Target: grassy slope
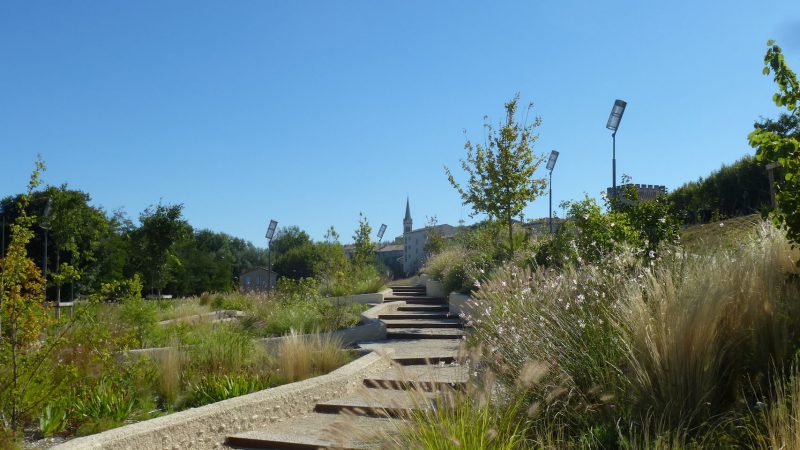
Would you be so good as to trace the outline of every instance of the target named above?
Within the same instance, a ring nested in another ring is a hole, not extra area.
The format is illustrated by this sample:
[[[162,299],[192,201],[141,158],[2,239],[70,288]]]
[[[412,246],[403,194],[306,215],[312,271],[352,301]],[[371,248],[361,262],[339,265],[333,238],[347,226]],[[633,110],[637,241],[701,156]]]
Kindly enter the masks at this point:
[[[682,242],[688,250],[694,251],[709,247],[718,248],[723,248],[730,247],[741,241],[750,230],[761,221],[760,215],[754,214],[753,215],[743,216],[710,223],[690,226],[682,230],[680,234]]]

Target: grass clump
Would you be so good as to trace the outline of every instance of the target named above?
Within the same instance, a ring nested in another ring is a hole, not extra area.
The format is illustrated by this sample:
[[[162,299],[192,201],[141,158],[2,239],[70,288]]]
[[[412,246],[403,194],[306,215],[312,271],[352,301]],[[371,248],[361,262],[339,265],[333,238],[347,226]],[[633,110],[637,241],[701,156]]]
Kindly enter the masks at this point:
[[[537,448],[704,448],[708,445],[727,448],[751,448],[753,439],[746,430],[751,427],[750,406],[757,401],[757,392],[770,392],[769,380],[780,376],[793,361],[800,335],[800,285],[797,272],[798,250],[792,250],[783,233],[763,223],[736,246],[689,253],[677,248],[661,248],[655,258],[638,259],[636,249],[618,251],[596,264],[566,265],[563,269],[524,269],[511,265],[499,270],[474,294],[472,342],[490,356],[483,362],[497,375],[504,388],[528,404],[528,433]],[[783,383],[784,388],[770,404],[790,405],[783,408],[772,407],[778,419],[765,420],[774,425],[752,425],[761,430],[790,429],[794,395]]]

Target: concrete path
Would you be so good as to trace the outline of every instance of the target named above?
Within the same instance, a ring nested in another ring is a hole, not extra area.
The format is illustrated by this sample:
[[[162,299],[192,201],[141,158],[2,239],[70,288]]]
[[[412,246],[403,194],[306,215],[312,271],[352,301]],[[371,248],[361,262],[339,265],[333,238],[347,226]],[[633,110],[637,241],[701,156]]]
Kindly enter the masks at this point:
[[[313,449],[326,448],[349,449],[379,448],[381,439],[396,432],[401,420],[414,411],[432,407],[442,392],[448,389],[463,389],[468,379],[467,369],[458,364],[464,335],[463,321],[451,316],[445,299],[427,297],[422,286],[397,286],[385,301],[402,302],[395,313],[379,316],[387,327],[387,340],[360,343],[359,347],[380,353],[390,347],[393,351],[394,366],[382,373],[363,379],[363,388],[357,392],[334,400],[317,403],[313,414],[299,416],[271,425],[267,428],[227,436],[226,445],[231,448],[250,449]]]

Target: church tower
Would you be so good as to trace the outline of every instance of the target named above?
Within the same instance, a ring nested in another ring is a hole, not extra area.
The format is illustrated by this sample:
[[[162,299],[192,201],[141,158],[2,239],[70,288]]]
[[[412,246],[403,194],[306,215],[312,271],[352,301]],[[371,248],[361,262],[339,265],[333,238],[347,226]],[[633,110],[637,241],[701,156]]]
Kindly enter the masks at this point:
[[[407,197],[407,202],[406,207],[405,216],[403,220],[403,232],[404,234],[408,233],[412,231],[412,220],[410,210],[409,201]]]

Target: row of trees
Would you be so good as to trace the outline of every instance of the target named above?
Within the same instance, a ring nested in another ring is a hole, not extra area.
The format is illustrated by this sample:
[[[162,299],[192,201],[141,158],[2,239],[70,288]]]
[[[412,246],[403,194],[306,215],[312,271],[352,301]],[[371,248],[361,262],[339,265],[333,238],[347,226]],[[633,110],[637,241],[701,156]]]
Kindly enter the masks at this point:
[[[236,277],[244,270],[260,265],[266,265],[267,253],[248,242],[225,234],[206,230],[194,230],[182,215],[182,205],[159,204],[145,209],[139,216],[138,226],[120,211],[110,214],[90,204],[90,194],[62,185],[32,192],[27,202],[21,202],[23,194],[4,198],[0,203],[2,243],[9,242],[11,226],[23,212],[36,219],[32,226],[35,232],[27,246],[28,254],[44,272],[46,259],[49,298],[72,297],[77,294],[98,291],[103,284],[141,274],[146,287],[151,293],[160,294],[162,290],[179,295],[195,294],[206,291],[226,291],[232,288]]]

